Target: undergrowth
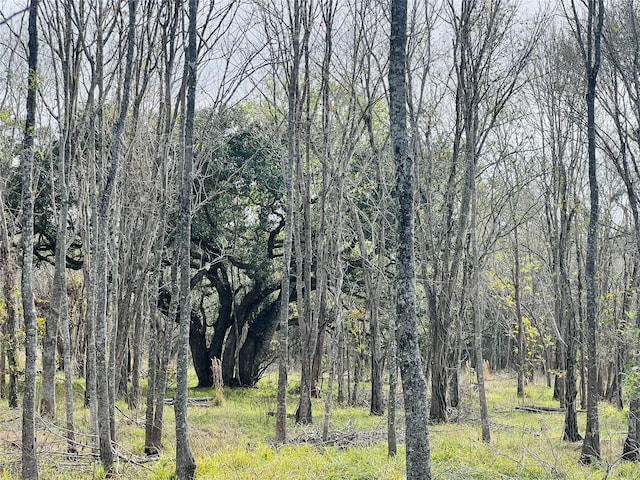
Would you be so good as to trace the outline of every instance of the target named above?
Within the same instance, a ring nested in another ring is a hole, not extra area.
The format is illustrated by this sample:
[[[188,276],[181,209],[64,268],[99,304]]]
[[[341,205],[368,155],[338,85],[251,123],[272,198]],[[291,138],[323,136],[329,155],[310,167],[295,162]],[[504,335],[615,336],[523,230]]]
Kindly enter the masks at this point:
[[[388,458],[386,443],[386,416],[370,416],[367,407],[335,405],[332,412],[330,442],[323,443],[319,436],[325,399],[313,399],[314,425],[294,425],[293,417],[297,402],[295,388],[291,388],[288,400],[288,445],[274,445],[276,398],[276,378],[267,376],[256,388],[226,389],[222,393],[213,389],[190,389],[190,397],[211,397],[215,400],[207,406],[191,406],[189,412],[191,446],[197,464],[196,477],[203,479],[400,479],[405,477],[404,452],[401,445],[397,457]],[[556,407],[551,390],[542,382],[527,385],[524,399],[517,399],[514,379],[506,375],[494,375],[486,381],[493,440],[488,446],[481,442],[476,388],[473,383],[465,382],[461,394],[461,405],[449,423],[429,427],[434,478],[444,480],[469,479],[488,480],[499,479],[628,480],[640,478],[640,465],[618,461],[626,433],[626,412],[602,402],[600,408],[602,464],[588,467],[578,464],[581,444],[561,441],[564,417],[562,412],[528,412],[515,409],[520,405]],[[118,473],[114,478],[168,480],[173,478],[175,470],[174,419],[172,407],[165,407],[164,447],[161,458],[150,461],[144,460],[144,409],[129,410],[125,403],[118,403],[116,414],[118,428],[116,440],[119,454]],[[88,413],[82,406],[83,387],[76,385],[76,425],[79,441],[87,443],[76,458],[66,458],[60,427],[38,419],[38,443],[41,478],[56,480],[105,478],[90,447],[91,440],[88,436]],[[0,406],[0,480],[19,478],[19,448],[20,410],[9,410],[4,402]],[[57,424],[64,425],[63,395],[60,389]],[[402,439],[402,415],[398,414],[398,439]],[[587,420],[581,411],[577,416],[582,431]],[[170,387],[167,396],[174,395]]]

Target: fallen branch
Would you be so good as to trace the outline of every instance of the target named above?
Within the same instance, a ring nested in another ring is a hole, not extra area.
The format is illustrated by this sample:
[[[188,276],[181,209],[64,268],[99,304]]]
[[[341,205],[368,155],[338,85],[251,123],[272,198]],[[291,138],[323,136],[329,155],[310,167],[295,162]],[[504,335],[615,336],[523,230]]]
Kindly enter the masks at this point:
[[[540,406],[516,406],[515,409],[517,410],[529,412],[540,413],[565,412],[565,409],[561,407],[560,408]]]
[[[207,406],[211,405],[213,401],[213,397],[194,397],[187,399],[187,405],[196,406]],[[174,405],[175,401],[174,398],[165,398],[164,403],[166,405]]]

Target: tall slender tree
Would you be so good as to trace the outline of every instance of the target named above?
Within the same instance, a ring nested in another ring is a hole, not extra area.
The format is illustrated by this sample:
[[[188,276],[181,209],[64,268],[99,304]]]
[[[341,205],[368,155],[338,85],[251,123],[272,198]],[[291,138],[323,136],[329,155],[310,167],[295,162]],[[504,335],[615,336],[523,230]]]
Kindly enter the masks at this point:
[[[26,338],[25,339],[25,369],[22,426],[22,478],[26,480],[34,480],[38,478],[38,464],[35,439],[36,379],[37,327],[33,288],[34,207],[34,187],[33,174],[35,154],[34,146],[36,105],[36,99],[38,88],[38,28],[37,24],[38,14],[38,0],[31,0],[29,6],[28,35],[28,68],[26,114],[22,155],[22,255],[23,259],[21,289]]]
[[[632,220],[635,248],[635,256],[628,284],[623,299],[623,311],[628,312],[626,305],[631,303],[631,291],[638,291],[638,263],[640,256],[640,189],[638,174],[640,163],[637,153],[640,140],[637,135],[637,129],[640,122],[640,16],[633,0],[625,0],[608,11],[609,24],[616,26],[615,35],[604,37],[606,58],[613,67],[604,86],[603,107],[615,124],[617,136],[600,137],[603,145],[625,187]],[[628,390],[629,403],[627,436],[623,446],[622,459],[640,462],[640,394],[637,383],[631,381]],[[635,333],[630,343],[627,360],[628,368],[638,364],[640,352],[640,337]],[[626,327],[633,331],[634,324],[630,317]],[[636,332],[640,325],[640,318],[636,314],[635,321]],[[635,309],[640,301],[640,297],[636,294]],[[633,379],[635,375],[630,375],[628,379]]]
[[[80,52],[77,41],[72,35],[74,29],[72,7],[68,2],[62,2],[45,12],[48,28],[43,32],[56,60],[60,61],[60,90],[56,91],[56,99],[60,136],[58,147],[57,164],[51,171],[57,170],[57,175],[51,175],[51,190],[55,193],[52,209],[57,212],[55,251],[55,266],[51,298],[51,313],[46,319],[42,353],[42,391],[40,409],[42,415],[55,418],[55,382],[57,365],[55,361],[59,332],[63,338],[63,365],[65,377],[65,404],[68,446],[70,452],[75,451],[75,442],[73,412],[73,395],[70,334],[69,325],[69,308],[67,290],[67,265],[66,265],[70,199],[69,186],[76,143],[72,133],[77,130],[76,117],[79,83]]]
[[[282,170],[284,189],[284,200],[286,208],[284,234],[282,275],[281,280],[278,361],[278,378],[276,424],[276,440],[283,443],[286,439],[286,391],[288,371],[288,325],[290,292],[291,260],[293,248],[294,197],[293,178],[294,167],[298,162],[300,149],[299,140],[299,76],[301,60],[301,37],[302,25],[301,10],[302,6],[300,0],[294,0],[290,11],[291,58],[288,69],[286,86],[288,99],[287,120],[287,152],[282,161]]]
[[[158,192],[157,209],[160,220],[159,231],[156,238],[155,255],[151,285],[152,291],[151,320],[149,337],[148,374],[145,433],[145,454],[156,455],[160,453],[162,442],[164,403],[167,381],[167,366],[172,346],[175,312],[177,305],[177,295],[172,291],[168,316],[162,313],[159,306],[161,285],[163,272],[164,248],[167,235],[167,212],[170,199],[168,176],[171,145],[171,136],[175,123],[175,117],[172,113],[171,105],[178,102],[173,97],[173,81],[177,51],[177,33],[180,17],[179,6],[168,0],[162,5],[166,11],[167,19],[160,34],[163,47],[160,54],[162,66],[159,70],[162,102],[159,113],[159,121],[157,131],[157,147],[155,169],[157,178]],[[177,265],[172,261],[170,284],[176,287]]]
[[[111,472],[113,468],[114,458],[112,442],[112,431],[113,427],[110,413],[114,400],[110,393],[110,379],[107,374],[108,368],[106,347],[107,343],[107,317],[108,273],[107,251],[110,244],[109,238],[110,208],[118,176],[122,135],[129,105],[130,92],[132,75],[136,25],[136,0],[128,0],[128,14],[127,43],[125,73],[122,86],[122,96],[116,121],[113,128],[112,139],[110,147],[110,164],[102,191],[98,203],[96,258],[97,280],[95,352],[96,350],[96,367],[98,436],[101,462],[105,471]]]
[[[408,479],[431,479],[431,465],[428,429],[428,412],[426,392],[427,388],[418,341],[416,318],[416,288],[414,242],[414,170],[413,159],[409,152],[407,128],[406,85],[407,5],[407,0],[391,0],[391,27],[389,69],[389,88],[390,128],[394,161],[396,169],[397,220],[396,299],[398,359],[402,380],[405,410],[406,432],[406,466]]]
[[[597,240],[599,211],[599,189],[597,172],[596,143],[596,125],[595,116],[597,81],[601,63],[601,49],[605,11],[604,0],[588,0],[585,25],[579,15],[576,2],[572,0],[569,23],[575,37],[583,61],[586,91],[588,157],[588,171],[590,202],[589,222],[587,236],[585,273],[586,287],[586,330],[585,334],[587,362],[587,422],[580,460],[584,464],[601,461],[599,430],[598,403],[599,396],[598,383],[597,333],[598,319],[596,285],[596,262],[598,250]]]
[[[191,450],[188,433],[187,412],[187,382],[189,329],[191,318],[191,278],[190,269],[191,215],[192,209],[191,205],[194,155],[194,129],[198,55],[197,48],[197,24],[198,0],[188,0],[188,30],[184,72],[186,79],[186,105],[184,121],[184,154],[179,204],[179,299],[179,340],[176,375],[177,379],[176,395],[174,407],[176,427],[176,480],[189,480],[194,478],[196,466]]]
[[[16,280],[16,266],[12,253],[10,235],[6,217],[3,213],[0,217],[0,261],[2,265],[3,276],[2,281],[2,291],[4,298],[4,306],[6,314],[6,318],[2,325],[3,349],[0,353],[2,357],[2,367],[8,367],[9,381],[7,391],[2,390],[2,396],[7,398],[9,408],[18,408],[17,368],[16,359],[16,340],[15,336],[17,312],[14,292]],[[5,212],[4,192],[0,191],[0,211]],[[4,383],[5,368],[2,368],[1,376]],[[4,362],[6,354],[6,365]]]

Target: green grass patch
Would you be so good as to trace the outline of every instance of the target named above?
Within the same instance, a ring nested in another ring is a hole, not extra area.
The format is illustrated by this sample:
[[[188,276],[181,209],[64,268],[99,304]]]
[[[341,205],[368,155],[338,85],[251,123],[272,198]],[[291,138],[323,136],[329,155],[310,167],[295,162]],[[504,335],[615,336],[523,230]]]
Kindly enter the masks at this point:
[[[288,395],[288,436],[294,443],[281,446],[274,445],[276,398],[276,376],[267,376],[254,388],[225,389],[221,396],[212,389],[189,389],[189,397],[214,397],[214,404],[189,408],[190,442],[197,465],[196,476],[202,479],[399,479],[405,477],[404,451],[401,444],[397,457],[388,457],[386,442],[386,416],[371,416],[366,406],[353,407],[334,404],[330,422],[332,438],[346,440],[328,445],[317,444],[323,419],[324,398],[313,400],[314,424],[305,426],[294,425],[293,418],[297,404],[297,390],[293,380]],[[454,423],[429,426],[434,477],[445,480],[470,479],[486,480],[503,479],[629,480],[640,478],[640,466],[618,461],[626,431],[626,412],[602,402],[600,406],[602,464],[589,467],[579,465],[581,442],[568,443],[561,440],[564,422],[563,412],[526,412],[515,409],[518,404],[557,407],[550,390],[543,382],[526,385],[524,400],[517,398],[514,379],[504,375],[493,375],[487,382],[487,395],[491,420],[492,443],[487,446],[481,442],[476,386],[467,381],[462,387],[462,407]],[[118,448],[123,457],[118,464],[118,474],[113,478],[166,480],[173,479],[175,471],[174,415],[172,407],[166,406],[164,414],[165,424],[162,457],[150,462],[128,463],[123,459],[142,460],[144,445],[144,400],[140,400],[138,410],[130,410],[125,402],[118,402],[116,411]],[[74,384],[77,437],[88,444],[78,461],[67,460],[63,454],[65,444],[58,434],[64,422],[64,392],[58,384],[58,416],[56,424],[40,425],[38,434],[41,478],[56,480],[105,478],[96,459],[91,460],[88,411],[83,406],[84,389],[80,381]],[[0,480],[19,479],[20,451],[7,440],[0,447]],[[20,410],[8,410],[5,404],[0,406],[1,439],[9,439],[20,432]],[[403,440],[402,412],[398,412],[399,442]],[[586,422],[585,413],[578,413],[578,421],[582,433]],[[368,385],[362,385],[362,392],[368,392]],[[171,397],[175,394],[171,389],[166,396]]]

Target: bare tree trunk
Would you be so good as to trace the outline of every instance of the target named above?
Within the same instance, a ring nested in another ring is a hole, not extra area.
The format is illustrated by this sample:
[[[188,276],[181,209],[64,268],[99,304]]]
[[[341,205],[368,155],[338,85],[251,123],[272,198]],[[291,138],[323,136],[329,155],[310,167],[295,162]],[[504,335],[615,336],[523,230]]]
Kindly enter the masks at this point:
[[[520,280],[520,265],[519,246],[518,229],[516,225],[514,229],[514,241],[513,245],[514,251],[514,270],[513,274],[514,282],[514,296],[517,331],[517,343],[518,347],[517,364],[517,394],[518,398],[524,398],[525,370],[526,353],[525,346],[525,335],[521,307]]]
[[[137,409],[140,395],[140,380],[142,356],[144,343],[145,332],[143,315],[150,310],[148,309],[141,309],[135,314],[133,342],[133,359],[131,376],[132,382],[128,405],[130,409]],[[148,284],[145,282],[143,297],[145,299],[149,298]]]
[[[66,128],[64,148],[68,154],[60,157],[67,160],[60,162],[62,208],[59,222],[63,225],[64,235],[60,232],[62,243],[58,240],[56,245],[60,250],[60,254],[56,261],[56,269],[60,261],[64,268],[60,269],[60,280],[58,288],[60,288],[60,315],[63,346],[63,364],[65,383],[65,401],[67,452],[76,453],[74,417],[74,400],[71,343],[69,309],[69,300],[67,291],[66,258],[67,249],[66,234],[66,228],[69,211],[69,193],[68,183],[76,150],[72,146],[72,129],[75,124],[75,105],[77,98],[77,88],[71,88],[71,85],[77,86],[77,72],[72,72],[70,68],[71,63],[71,51],[72,43],[71,38],[72,26],[71,9],[68,5],[64,10],[64,28],[66,69],[63,73],[64,77],[65,88],[68,92],[70,101],[65,104],[68,110],[65,115]]]
[[[168,315],[165,317],[162,325],[158,325],[157,339],[157,347],[158,353],[155,362],[155,390],[154,399],[148,400],[153,406],[147,405],[147,422],[145,436],[145,454],[150,455],[159,455],[162,444],[164,403],[167,381],[167,368],[171,352],[174,327],[178,307],[177,274],[178,255],[177,251],[172,262],[170,283],[173,287]],[[159,312],[155,315],[159,317]]]
[[[390,315],[389,324],[388,349],[387,354],[388,358],[389,380],[389,393],[387,419],[387,433],[388,455],[394,458],[397,454],[396,418],[396,408],[397,404],[396,400],[397,390],[397,372],[398,368],[397,363],[396,334],[396,324],[394,315]]]
[[[302,22],[301,17],[301,6],[299,0],[294,0],[291,15],[292,23],[291,28],[291,60],[290,69],[287,73],[287,90],[288,100],[287,123],[287,156],[282,159],[282,171],[284,187],[284,200],[286,207],[286,212],[284,233],[282,276],[281,281],[278,360],[278,378],[276,424],[276,441],[283,444],[286,440],[286,398],[288,359],[288,326],[290,291],[291,261],[293,247],[294,199],[293,178],[293,168],[299,161],[299,142],[298,107],[299,87],[298,80],[301,56],[300,39]]]
[[[426,394],[426,384],[418,342],[416,319],[416,298],[414,240],[414,171],[413,160],[409,155],[406,112],[406,86],[407,4],[406,0],[391,0],[391,29],[389,66],[390,124],[393,153],[396,169],[396,193],[398,201],[397,236],[397,308],[398,323],[397,327],[398,357],[402,380],[404,397],[406,432],[406,470],[408,479],[431,479],[431,464],[428,431],[428,410]]]
[[[25,326],[25,363],[22,423],[22,479],[31,480],[38,478],[38,463],[35,439],[36,380],[37,328],[33,289],[34,208],[33,191],[34,187],[33,172],[35,155],[34,146],[36,103],[38,84],[37,76],[38,58],[38,0],[31,0],[29,5],[28,38],[28,68],[26,114],[22,158],[22,253],[23,259],[21,289],[23,313]]]
[[[65,383],[65,398],[66,428],[65,435],[67,439],[67,449],[68,453],[76,453],[75,431],[74,420],[74,401],[71,346],[71,341],[69,323],[68,298],[65,290],[63,297],[63,302],[61,309],[63,313],[61,326],[63,342],[63,364]]]
[[[5,354],[8,367],[9,379],[8,391],[3,393],[3,398],[5,394],[10,408],[18,408],[17,383],[17,369],[15,352],[16,344],[15,332],[16,328],[16,312],[14,296],[16,277],[16,269],[11,250],[11,242],[5,215],[0,215],[0,265],[2,265],[3,277],[3,294],[5,301],[6,319],[2,326],[2,333],[5,339],[3,343],[4,351],[2,352],[4,361]],[[2,191],[0,191],[0,211],[5,212],[5,205]],[[1,375],[4,381],[5,373],[4,364]]]
[[[477,194],[475,184],[475,170],[474,170],[472,182],[474,184],[472,188],[473,192],[472,200],[471,221],[470,220],[471,262],[472,273],[471,286],[472,291],[471,300],[471,317],[474,333],[474,346],[476,361],[476,370],[481,420],[482,438],[483,443],[489,444],[491,440],[489,419],[485,385],[483,348],[482,337],[482,319],[480,301],[480,270],[479,257],[476,237],[477,233],[476,220],[477,222]]]
[[[303,34],[301,47],[304,61],[304,69],[301,102],[304,102],[304,133],[305,137],[304,166],[299,155],[296,171],[297,189],[301,194],[301,215],[296,223],[298,227],[298,234],[294,236],[294,242],[296,254],[298,319],[303,347],[301,355],[301,375],[299,405],[296,411],[296,423],[307,424],[312,424],[312,409],[311,396],[312,382],[311,369],[317,342],[318,319],[312,308],[312,287],[311,270],[313,259],[313,252],[311,222],[311,171],[310,144],[311,140],[310,127],[310,94],[309,41],[310,28],[309,7],[305,0],[301,7]]]
[[[5,341],[0,342],[0,398],[3,399],[7,397],[6,372],[7,363],[6,360],[6,344],[8,335],[6,331],[6,320],[0,327],[0,334]],[[3,255],[0,254],[0,260],[4,265]],[[0,209],[2,208],[1,193],[0,191]],[[0,242],[0,252],[4,247]],[[0,240],[1,243],[4,240]]]
[[[337,334],[333,339],[330,360],[330,366],[327,390],[326,394],[322,434],[322,439],[326,442],[328,438],[333,392],[334,378],[337,361],[338,350],[337,345]],[[334,293],[335,303],[334,307],[336,312],[335,327],[336,332],[342,329],[343,318],[342,305],[342,297],[341,293],[344,274],[344,270],[340,259],[336,257],[336,268],[335,291]]]
[[[601,45],[604,17],[604,0],[588,0],[586,26],[581,23],[573,0],[572,1],[573,23],[572,25],[584,63],[587,88],[586,102],[587,108],[588,172],[590,191],[590,211],[587,238],[586,265],[585,269],[586,285],[586,346],[588,379],[587,386],[587,425],[580,459],[582,463],[587,464],[601,461],[599,430],[597,370],[598,372],[597,343],[597,305],[596,282],[597,239],[599,210],[599,198],[597,173],[595,107],[597,78],[601,60]]]
[[[69,327],[69,314],[67,288],[66,259],[67,249],[66,231],[69,206],[69,195],[67,185],[67,167],[65,161],[66,154],[60,152],[60,169],[59,190],[62,204],[61,205],[56,244],[54,281],[53,282],[52,317],[57,317],[52,324],[58,324],[62,334],[63,346],[63,365],[65,380],[65,407],[67,428],[65,434],[68,441],[68,448],[69,452],[75,452],[75,445],[73,401],[73,388],[71,350],[71,343]],[[57,339],[57,334],[51,345],[54,351],[52,376],[54,381],[50,386],[55,392],[55,354]],[[48,415],[55,415],[55,394],[51,396],[52,403],[48,403],[45,409]],[[43,407],[45,406],[44,399],[44,380],[45,374],[43,369]],[[63,149],[68,151],[67,144],[69,137],[64,142]]]
[[[569,311],[567,317],[567,333],[566,337],[567,341],[566,351],[565,366],[566,373],[564,381],[565,393],[564,405],[566,410],[563,436],[563,440],[573,442],[582,440],[577,423],[577,385],[576,380],[577,360],[576,321],[573,312]]]
[[[640,399],[636,393],[630,400],[628,418],[628,432],[624,442],[622,457],[622,459],[636,462],[640,461]]]
[[[196,466],[190,447],[187,418],[187,382],[189,331],[191,321],[190,254],[191,229],[193,165],[194,157],[194,129],[198,55],[197,50],[197,0],[188,0],[188,42],[185,59],[186,95],[186,105],[184,131],[184,155],[180,193],[180,211],[178,236],[179,252],[179,280],[180,284],[179,295],[179,342],[177,358],[177,379],[176,396],[174,405],[176,426],[176,480],[190,480],[194,478]]]
[[[336,369],[338,389],[336,401],[339,405],[344,404],[349,394],[345,395],[345,361],[344,329],[344,325],[340,329],[336,329],[337,347],[337,360]]]
[[[97,283],[96,247],[95,236],[89,231],[95,231],[97,215],[95,158],[96,146],[95,129],[96,125],[93,105],[93,87],[89,93],[88,105],[90,105],[89,134],[89,185],[89,192],[88,197],[90,213],[90,220],[83,239],[85,254],[89,260],[89,266],[83,268],[87,300],[86,317],[86,340],[87,348],[86,353],[87,357],[85,371],[86,384],[85,401],[90,410],[90,425],[92,434],[97,438],[98,432],[97,412],[96,349],[96,308],[95,304]]]
[[[55,419],[55,384],[56,366],[55,357],[58,340],[57,331],[62,335],[62,361],[65,379],[65,400],[67,449],[71,454],[76,452],[74,426],[71,341],[69,326],[69,307],[68,303],[66,259],[67,253],[67,233],[69,210],[69,183],[75,153],[73,135],[75,124],[78,79],[77,72],[74,68],[77,64],[76,53],[72,51],[74,44],[72,37],[73,22],[70,5],[65,4],[62,12],[51,12],[52,18],[49,24],[49,29],[58,28],[57,34],[64,43],[63,49],[56,52],[62,64],[62,85],[63,91],[58,93],[62,98],[58,103],[63,107],[59,121],[61,134],[57,170],[57,184],[52,183],[51,188],[59,199],[55,252],[55,267],[52,292],[51,313],[46,322],[45,336],[43,340],[42,361],[43,368],[42,383],[41,414]],[[56,209],[55,201],[51,208]],[[51,47],[55,49],[53,40]]]
[[[98,407],[98,434],[101,464],[107,473],[111,472],[113,468],[114,457],[112,443],[112,420],[111,415],[114,399],[110,394],[110,384],[113,380],[109,381],[106,345],[107,345],[107,297],[108,293],[107,266],[107,250],[109,246],[109,232],[110,206],[118,176],[121,141],[121,137],[128,109],[132,71],[133,56],[135,43],[136,0],[129,0],[129,21],[127,37],[127,44],[125,74],[122,87],[122,98],[119,107],[119,114],[114,125],[110,151],[111,163],[99,201],[97,224],[96,266],[99,277],[97,280],[96,318],[96,332],[95,336],[97,397]]]
[[[172,98],[172,81],[176,51],[176,34],[180,16],[176,4],[176,8],[168,11],[168,20],[161,33],[161,40],[167,47],[163,52],[162,58],[164,67],[161,73],[161,96],[163,100],[159,114],[158,147],[155,169],[159,177],[158,214],[160,225],[155,241],[155,257],[151,283],[151,326],[148,359],[149,379],[146,404],[145,441],[145,455],[160,455],[162,444],[164,402],[167,380],[167,367],[169,359],[177,309],[177,254],[175,248],[171,269],[169,284],[173,287],[170,298],[169,312],[167,316],[163,316],[160,310],[160,291],[163,275],[163,262],[167,232],[167,211],[169,196],[167,174],[170,156],[169,151],[171,133],[173,129],[171,110]]]

